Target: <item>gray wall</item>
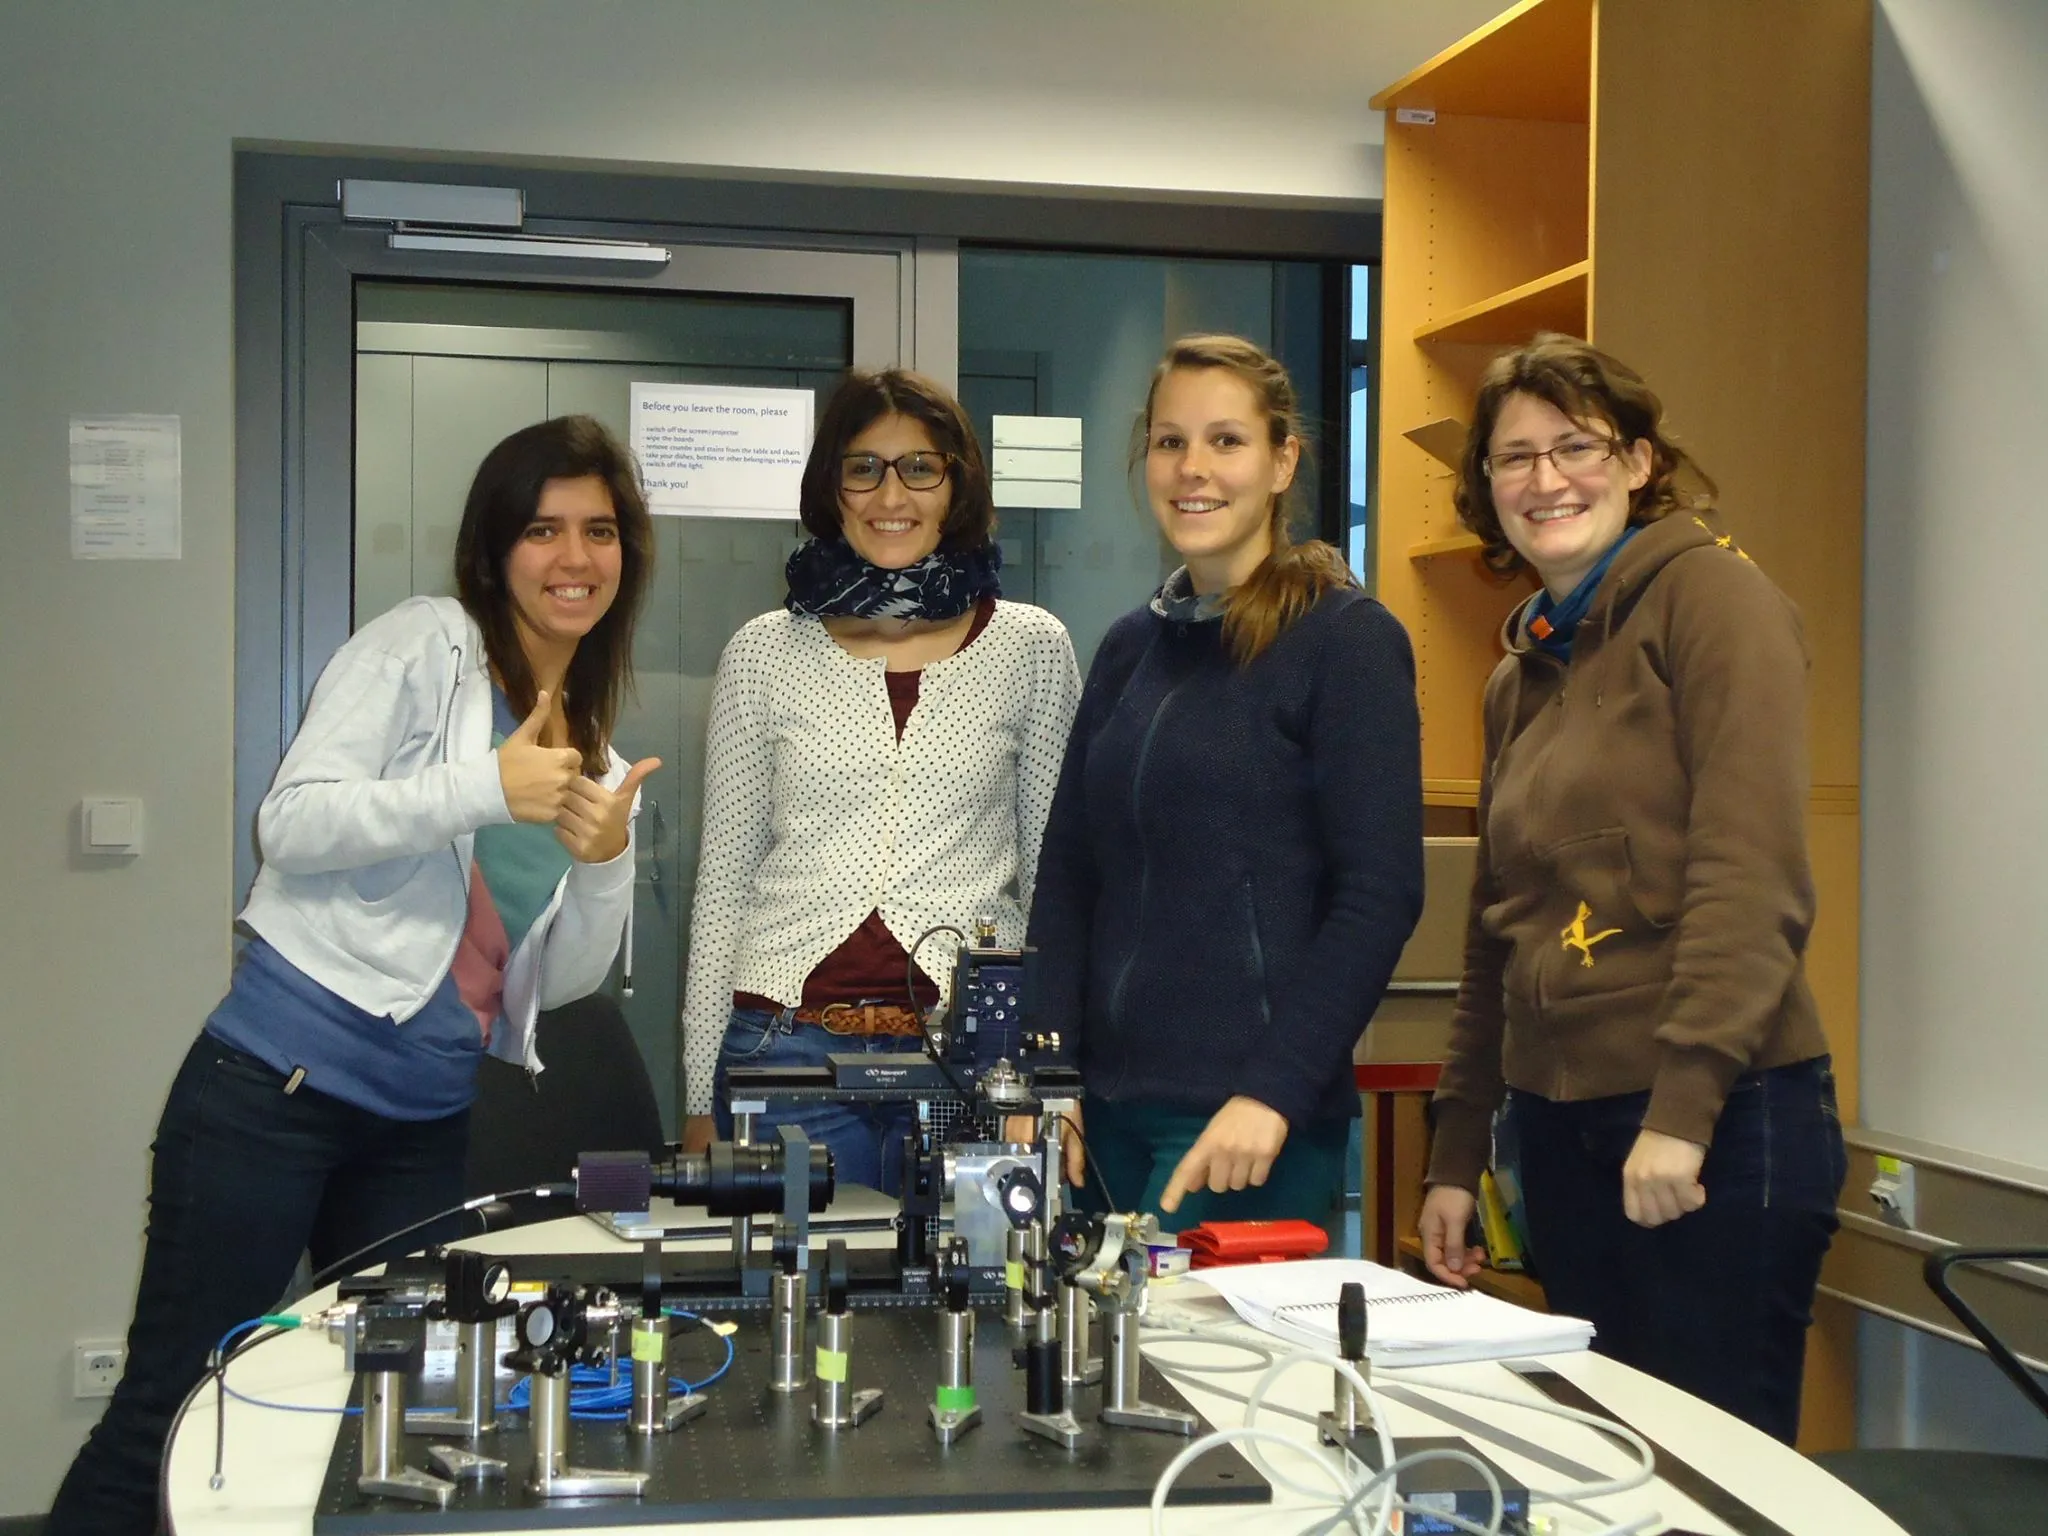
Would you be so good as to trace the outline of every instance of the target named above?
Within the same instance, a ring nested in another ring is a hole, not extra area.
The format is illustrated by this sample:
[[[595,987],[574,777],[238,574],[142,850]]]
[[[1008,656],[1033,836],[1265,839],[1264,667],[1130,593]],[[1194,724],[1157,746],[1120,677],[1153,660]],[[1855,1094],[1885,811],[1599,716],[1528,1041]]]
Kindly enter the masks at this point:
[[[231,889],[232,644],[231,153],[237,141],[316,143],[502,155],[1362,200],[1377,197],[1380,124],[1365,98],[1497,10],[1495,0],[1282,1],[1252,10],[1226,0],[1043,0],[1039,3],[797,0],[436,0],[182,0],[174,6],[96,0],[6,0],[0,11],[0,520],[10,537],[0,569],[0,852],[12,889],[1,931],[0,1288],[38,1310],[0,1382],[0,1516],[40,1510],[100,1405],[70,1399],[70,1342],[124,1329],[139,1261],[148,1140],[173,1068],[227,980]],[[184,424],[184,559],[166,564],[73,564],[65,531],[67,415],[110,411],[176,412]],[[73,857],[75,804],[86,794],[139,794],[148,806],[148,853],[125,867],[85,868]]]
[[[1873,80],[1870,404],[1867,475],[1862,982],[1862,1109],[1872,1126],[2048,1170],[2048,1006],[2037,965],[2044,933],[2043,872],[2048,869],[2048,687],[2038,666],[2048,554],[2048,480],[2040,465],[2048,418],[2048,8],[2037,0],[1881,0]]]
[[[2039,456],[2048,426],[2048,36],[2048,7],[2035,0],[1879,0],[1874,57],[1863,763],[1862,1106],[1868,1124],[2048,1170],[2048,1012],[2036,965],[2043,934],[2042,871],[2048,868],[2048,689],[2037,667],[2048,539]],[[2042,1425],[1979,1351],[1871,1317],[1861,1323],[1860,1431],[1867,1444],[2044,1451]]]
[[[1982,1350],[1873,1315],[1859,1317],[1858,1445],[1864,1447],[1973,1450],[2037,1456],[2048,1455],[2048,1427]]]

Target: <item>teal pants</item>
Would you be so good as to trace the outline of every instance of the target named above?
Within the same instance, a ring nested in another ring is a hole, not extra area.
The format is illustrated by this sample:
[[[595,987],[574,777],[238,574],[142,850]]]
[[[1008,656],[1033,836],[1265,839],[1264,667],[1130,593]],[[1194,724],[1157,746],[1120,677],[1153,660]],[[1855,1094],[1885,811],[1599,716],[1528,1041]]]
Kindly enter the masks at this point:
[[[1084,1140],[1093,1169],[1075,1198],[1081,1210],[1106,1210],[1103,1185],[1120,1209],[1147,1211],[1159,1217],[1163,1232],[1176,1232],[1209,1220],[1306,1219],[1331,1234],[1333,1252],[1341,1251],[1350,1123],[1342,1119],[1293,1127],[1264,1185],[1216,1195],[1205,1186],[1185,1194],[1176,1213],[1161,1212],[1158,1202],[1175,1168],[1209,1123],[1211,1114],[1145,1100],[1112,1102],[1092,1098],[1084,1103]]]

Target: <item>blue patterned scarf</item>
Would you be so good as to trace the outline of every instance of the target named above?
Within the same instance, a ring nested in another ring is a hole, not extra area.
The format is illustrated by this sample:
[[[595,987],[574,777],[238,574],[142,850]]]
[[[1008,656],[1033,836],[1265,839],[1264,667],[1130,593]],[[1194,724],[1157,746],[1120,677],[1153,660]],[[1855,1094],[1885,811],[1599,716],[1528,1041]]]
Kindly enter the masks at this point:
[[[985,596],[1000,596],[1001,550],[993,543],[961,552],[939,550],[902,569],[886,569],[867,562],[843,539],[823,540],[813,537],[800,544],[784,567],[789,590],[784,604],[791,612],[815,616],[942,620],[958,617]]]

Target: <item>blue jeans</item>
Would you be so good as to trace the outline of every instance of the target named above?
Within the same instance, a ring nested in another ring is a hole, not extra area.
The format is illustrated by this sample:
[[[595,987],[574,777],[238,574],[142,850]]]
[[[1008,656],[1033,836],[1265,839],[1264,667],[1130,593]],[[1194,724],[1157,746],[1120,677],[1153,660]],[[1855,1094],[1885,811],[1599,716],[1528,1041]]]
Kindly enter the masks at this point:
[[[776,1125],[793,1125],[833,1151],[837,1183],[865,1185],[893,1195],[901,1192],[904,1171],[901,1141],[917,1125],[914,1108],[906,1103],[781,1103],[754,1119],[756,1141],[772,1140]],[[733,1132],[727,1069],[736,1066],[798,1067],[825,1066],[828,1054],[922,1052],[922,1042],[911,1037],[834,1035],[817,1025],[796,1022],[793,1010],[735,1009],[732,1013],[715,1076],[714,1116],[720,1137],[729,1138]]]
[[[202,1032],[174,1080],[154,1141],[146,1245],[124,1376],[61,1486],[46,1527],[47,1536],[145,1536],[156,1529],[159,1466],[173,1414],[203,1372],[206,1355],[228,1328],[276,1308],[306,1251],[317,1270],[420,1218],[461,1201],[469,1112],[423,1122],[388,1120],[305,1087],[287,1096],[281,1073]],[[374,1256],[379,1260],[459,1235],[454,1224],[406,1238]]]
[[[1509,1096],[1533,1258],[1552,1310],[1590,1319],[1598,1330],[1593,1348],[1684,1389],[1790,1444],[1798,1430],[1805,1336],[1822,1260],[1837,1226],[1836,1206],[1846,1173],[1846,1156],[1827,1057],[1740,1076],[1728,1096],[1700,1174],[1707,1198],[1703,1208],[1652,1230],[1630,1223],[1623,1212],[1620,1174],[1642,1124],[1647,1092],[1563,1104],[1516,1091]]]

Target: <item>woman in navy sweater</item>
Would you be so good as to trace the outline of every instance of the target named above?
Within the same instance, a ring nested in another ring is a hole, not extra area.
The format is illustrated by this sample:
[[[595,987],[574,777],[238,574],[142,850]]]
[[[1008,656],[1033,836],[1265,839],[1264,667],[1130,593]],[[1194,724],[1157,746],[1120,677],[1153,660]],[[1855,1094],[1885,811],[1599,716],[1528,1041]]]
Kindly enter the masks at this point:
[[[1350,1119],[1358,1112],[1350,1059],[1419,914],[1422,894],[1419,726],[1410,646],[1400,623],[1358,588],[1334,547],[1290,540],[1285,502],[1302,450],[1293,389],[1283,368],[1253,344],[1231,336],[1192,336],[1175,343],[1156,371],[1132,447],[1155,519],[1184,562],[1147,605],[1119,619],[1104,638],[1087,679],[1044,838],[1029,939],[1039,950],[1038,1015],[1045,1025],[1077,1036],[1086,1092],[1085,1149],[1113,1200],[1192,1224],[1205,1220],[1298,1217],[1329,1224],[1342,1191]],[[1082,1148],[1071,1142],[1067,1177],[1080,1183]]]

